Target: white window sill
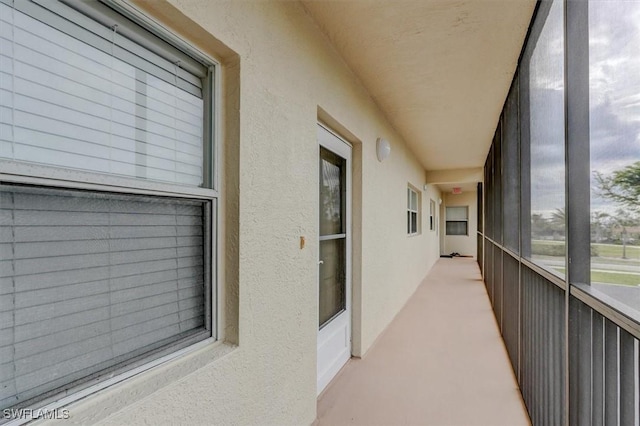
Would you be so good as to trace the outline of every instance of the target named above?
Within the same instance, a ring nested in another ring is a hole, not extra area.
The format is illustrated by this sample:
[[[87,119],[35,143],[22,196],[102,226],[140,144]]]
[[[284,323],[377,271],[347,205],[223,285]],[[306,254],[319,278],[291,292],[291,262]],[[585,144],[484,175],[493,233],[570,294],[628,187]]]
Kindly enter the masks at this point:
[[[99,384],[63,398],[42,408],[51,411],[63,408],[68,410],[69,416],[68,422],[75,424],[94,424],[108,417],[145,398],[160,389],[178,381],[190,374],[234,352],[239,346],[223,342],[208,339],[127,372],[114,377]],[[30,419],[11,421],[4,426],[13,426],[28,423]],[[32,424],[42,425],[55,422],[50,420],[39,420]]]

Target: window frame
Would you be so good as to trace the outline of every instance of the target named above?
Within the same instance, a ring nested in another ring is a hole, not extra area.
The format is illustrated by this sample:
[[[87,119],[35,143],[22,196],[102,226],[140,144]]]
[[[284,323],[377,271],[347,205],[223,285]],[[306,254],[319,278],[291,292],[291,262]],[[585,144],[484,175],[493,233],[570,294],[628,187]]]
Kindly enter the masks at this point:
[[[469,229],[469,205],[457,205],[455,206],[445,206],[445,236],[470,236]],[[466,232],[463,234],[455,234],[449,233],[448,224],[451,223],[466,223]],[[460,209],[464,208],[466,213],[466,219],[449,219],[449,209],[454,208]]]
[[[480,226],[479,248],[484,247],[484,258],[479,258],[487,292],[494,306],[495,316],[505,329],[517,330],[523,324],[518,318],[531,318],[531,312],[545,310],[543,318],[557,334],[547,353],[556,365],[563,365],[554,379],[539,383],[522,375],[519,379],[520,386],[554,390],[541,399],[532,394],[526,402],[532,404],[534,413],[550,401],[564,401],[559,410],[540,416],[546,419],[581,424],[589,421],[591,397],[589,386],[591,379],[599,395],[603,395],[612,418],[630,424],[637,419],[637,388],[631,378],[637,374],[637,347],[640,336],[640,318],[637,310],[622,297],[616,298],[601,291],[591,285],[591,216],[593,205],[590,197],[593,165],[591,156],[602,152],[595,149],[590,137],[592,113],[590,81],[592,77],[590,32],[591,2],[556,1],[564,11],[561,43],[553,43],[554,49],[563,44],[563,103],[564,198],[565,219],[564,260],[565,273],[561,274],[532,257],[531,185],[536,179],[531,173],[531,134],[529,74],[531,52],[538,41],[554,2],[538,2],[512,83],[518,91],[517,115],[520,131],[514,135],[521,145],[519,155],[514,155],[520,168],[515,197],[520,198],[520,214],[517,234],[520,251],[516,252],[505,242],[498,241],[491,231],[492,219],[498,208],[506,209],[504,185],[508,184],[503,170],[509,170],[509,160],[502,145],[502,194],[496,194],[498,173],[494,167],[496,144],[492,145],[485,163],[484,227]],[[505,339],[513,364],[527,367],[521,355],[528,336],[547,326],[534,319],[527,322],[525,334],[505,333]],[[625,393],[615,386],[601,386],[603,370],[608,383],[625,383]],[[624,124],[607,121],[603,129],[610,126],[616,133]],[[503,144],[513,142],[513,136],[503,130]],[[505,129],[507,107],[503,106],[502,122]],[[611,372],[610,361],[620,366]],[[609,28],[615,32],[616,25],[613,19]],[[614,348],[603,353],[596,348]],[[602,412],[604,407],[601,402],[595,405]],[[612,57],[606,54],[601,57],[607,61]],[[541,126],[549,125],[548,120],[542,120]],[[616,37],[612,37],[609,44],[615,44]]]
[[[421,235],[421,195],[419,190],[409,184],[407,187],[407,235],[412,236]],[[412,194],[415,194],[416,208],[414,209],[411,208],[412,198]],[[413,229],[412,224],[412,218],[415,214],[415,230]]]
[[[540,43],[550,18],[553,20],[552,9],[556,4],[560,8],[562,16],[562,46],[563,52],[561,58],[563,79],[562,84],[563,119],[561,123],[562,127],[563,141],[562,147],[563,151],[562,172],[563,186],[554,195],[562,194],[564,201],[558,208],[564,208],[567,213],[568,193],[567,188],[581,185],[575,180],[569,185],[568,173],[567,139],[569,130],[567,124],[568,117],[566,99],[568,95],[566,58],[567,54],[567,34],[564,27],[567,21],[566,6],[559,0],[555,0],[547,2],[540,2],[535,16],[530,27],[530,32],[523,47],[520,60],[512,84],[517,84],[517,113],[519,128],[519,151],[518,155],[520,184],[519,192],[520,204],[519,210],[520,218],[519,222],[520,228],[519,239],[520,247],[520,256],[543,270],[550,276],[555,278],[559,282],[564,282],[569,258],[566,248],[568,240],[569,229],[566,222],[563,228],[564,239],[560,240],[565,246],[565,252],[562,258],[558,257],[564,263],[565,273],[560,272],[534,254],[534,230],[532,225],[533,209],[536,199],[532,191],[536,183],[535,172],[540,166],[532,152],[536,147],[540,149],[540,140],[536,140],[531,134],[535,126],[532,119],[533,93],[531,82],[532,59]],[[543,109],[548,109],[549,105],[545,105]],[[506,247],[513,251],[514,247]],[[500,212],[504,210],[502,205]]]
[[[20,408],[51,410],[61,407],[116,384],[150,369],[219,341],[220,330],[221,304],[219,297],[221,238],[222,220],[219,211],[221,203],[220,176],[221,135],[218,124],[221,120],[221,87],[222,79],[220,62],[196,48],[190,43],[138,8],[122,0],[102,0],[103,4],[120,19],[130,20],[134,27],[148,33],[205,66],[208,74],[202,78],[203,110],[203,185],[199,187],[176,183],[142,179],[85,170],[79,170],[50,165],[0,159],[0,184],[11,184],[46,187],[54,189],[85,190],[106,193],[178,198],[204,201],[204,238],[203,249],[205,281],[205,329],[211,333],[208,337],[195,339],[182,339],[128,360],[28,400]],[[10,424],[24,424],[32,419],[13,419]],[[95,24],[103,24],[94,18],[87,15]],[[143,49],[149,46],[136,40]],[[12,1],[0,0],[11,7]],[[65,1],[58,0],[61,4],[68,6]]]
[[[208,75],[204,77],[202,90],[204,107],[203,122],[203,155],[205,163],[203,169],[203,185],[199,187],[160,181],[138,179],[119,175],[60,167],[43,164],[23,162],[0,158],[0,179],[6,182],[56,186],[80,189],[108,190],[112,192],[134,193],[144,195],[169,195],[175,197],[206,199],[215,199],[220,197],[218,170],[220,166],[219,157],[219,144],[215,142],[221,139],[217,124],[220,120],[220,89],[221,85],[220,64],[217,60],[201,52],[166,28],[157,21],[147,16],[136,8],[121,0],[103,0],[104,4],[118,14],[142,28],[161,40],[206,65],[208,69]],[[12,1],[0,0],[2,2],[12,7]],[[53,0],[66,6],[64,0]],[[36,3],[43,0],[29,0]],[[102,22],[93,20],[97,25]]]
[[[430,200],[430,231],[436,231],[436,222],[437,218],[436,211],[436,204],[435,200],[431,199]]]

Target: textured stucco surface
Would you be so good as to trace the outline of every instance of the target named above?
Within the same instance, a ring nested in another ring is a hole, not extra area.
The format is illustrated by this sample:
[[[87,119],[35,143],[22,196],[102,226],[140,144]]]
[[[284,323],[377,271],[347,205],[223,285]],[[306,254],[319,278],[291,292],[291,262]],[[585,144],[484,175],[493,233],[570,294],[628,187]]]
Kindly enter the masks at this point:
[[[345,1],[303,0],[304,4],[371,93],[391,122],[410,145],[428,171],[483,166],[516,66],[518,57],[536,4],[535,0],[355,0]]]
[[[250,2],[195,0],[152,1],[147,6],[157,12],[156,17],[203,49],[219,56],[225,78],[223,99],[230,110],[223,113],[225,145],[225,220],[229,222],[224,249],[236,255],[221,257],[226,261],[224,278],[225,332],[228,341],[238,346],[216,343],[91,396],[71,406],[72,423],[83,424],[100,422],[106,425],[167,424],[302,425],[314,422],[316,415],[317,261],[317,183],[318,151],[316,127],[320,108],[346,131],[354,147],[354,211],[354,354],[363,355],[416,289],[438,256],[438,239],[428,231],[412,238],[406,235],[406,184],[422,188],[425,181],[424,169],[301,5],[295,2]],[[379,164],[375,155],[375,138],[385,136],[391,143],[392,151],[389,160]],[[428,199],[440,197],[434,187],[422,196],[423,225],[428,219]],[[299,236],[306,236],[307,246],[300,250]]]

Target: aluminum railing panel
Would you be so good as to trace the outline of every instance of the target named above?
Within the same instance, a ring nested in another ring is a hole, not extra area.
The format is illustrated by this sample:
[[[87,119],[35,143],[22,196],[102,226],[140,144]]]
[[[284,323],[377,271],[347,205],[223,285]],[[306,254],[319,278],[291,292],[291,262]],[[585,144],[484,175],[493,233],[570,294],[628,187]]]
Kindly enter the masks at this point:
[[[564,415],[564,356],[564,291],[525,266],[521,266],[521,311],[520,360],[520,382],[524,399],[529,411],[533,424],[562,424]]]
[[[633,336],[625,330],[620,329],[620,350],[619,348],[620,357],[620,425],[639,425],[639,420],[636,416],[636,404],[640,397],[636,389],[636,381],[638,377],[638,364],[635,352],[635,344]]]
[[[495,245],[493,249],[494,253],[494,271],[493,278],[494,276],[493,291],[493,305],[495,314],[499,327],[502,332],[503,314],[503,251]]]
[[[618,331],[618,327],[610,321],[606,320],[604,328],[605,337],[604,346],[604,405],[605,425],[618,425]]]
[[[503,288],[504,304],[502,333],[513,368],[517,376],[519,369],[519,318],[520,312],[519,303],[519,262],[509,255],[504,255],[503,264],[504,271],[503,274]]]
[[[595,311],[592,318],[592,358],[593,366],[592,377],[591,420],[593,426],[599,426],[604,424],[604,318]]]
[[[564,425],[568,417],[571,425],[639,425],[640,421],[638,414],[640,402],[640,355],[638,339],[614,323],[615,318],[610,317],[595,305],[588,305],[572,295],[569,299],[571,308],[569,320],[570,339],[568,346],[572,352],[566,357],[565,315],[566,291],[549,277],[507,252],[486,238],[485,243],[485,283],[515,373],[533,425]],[[568,397],[570,404],[566,406],[565,382],[567,377],[571,377]],[[567,375],[566,364],[571,369]]]

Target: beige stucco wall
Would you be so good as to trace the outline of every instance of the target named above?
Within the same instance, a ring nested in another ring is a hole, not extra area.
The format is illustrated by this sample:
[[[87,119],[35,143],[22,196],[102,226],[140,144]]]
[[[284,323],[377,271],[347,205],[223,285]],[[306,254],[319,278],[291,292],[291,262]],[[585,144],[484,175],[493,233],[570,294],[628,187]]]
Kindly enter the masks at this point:
[[[317,262],[317,181],[318,151],[316,125],[319,114],[354,143],[354,265],[353,354],[364,355],[418,286],[439,255],[437,234],[428,230],[428,199],[441,196],[433,186],[422,195],[422,234],[408,238],[406,231],[406,185],[424,188],[425,172],[369,96],[297,2],[260,2],[193,0],[154,1],[140,6],[155,10],[156,17],[222,61],[225,113],[222,117],[225,142],[225,218],[223,295],[223,335],[230,344],[217,342],[116,385],[70,406],[73,423],[138,424],[260,424],[297,425],[312,424],[316,415]],[[382,135],[392,143],[391,157],[382,164],[376,160],[375,140]],[[306,248],[300,249],[300,236],[306,237]]]
[[[477,257],[477,191],[467,191],[460,194],[445,193],[443,199],[443,203],[446,207],[459,206],[468,206],[469,210],[468,236],[454,236],[446,235],[444,239],[444,249],[443,253],[448,254],[455,252],[466,255]]]

